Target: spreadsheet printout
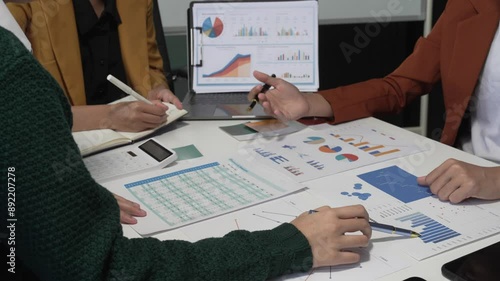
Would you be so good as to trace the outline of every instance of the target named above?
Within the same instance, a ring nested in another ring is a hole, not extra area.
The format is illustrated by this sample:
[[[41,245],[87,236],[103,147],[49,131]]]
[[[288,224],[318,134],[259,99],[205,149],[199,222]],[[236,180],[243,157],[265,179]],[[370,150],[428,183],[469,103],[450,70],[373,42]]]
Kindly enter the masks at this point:
[[[161,231],[172,229],[195,222],[206,219],[283,196],[303,188],[303,186],[286,176],[261,167],[243,159],[230,158],[222,161],[201,161],[194,165],[176,169],[170,168],[114,181],[104,184],[109,190],[137,203],[147,211],[148,215],[143,218],[138,218],[138,223],[132,226],[139,234],[146,235]]]

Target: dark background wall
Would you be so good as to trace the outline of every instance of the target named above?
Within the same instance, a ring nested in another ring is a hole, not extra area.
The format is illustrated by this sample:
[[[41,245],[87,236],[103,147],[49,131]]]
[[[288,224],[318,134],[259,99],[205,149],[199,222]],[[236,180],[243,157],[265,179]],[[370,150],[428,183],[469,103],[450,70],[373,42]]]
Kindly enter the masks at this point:
[[[428,114],[427,131],[427,137],[437,140],[439,140],[441,135],[441,129],[444,124],[444,103],[441,84],[439,82],[432,90],[429,96]],[[435,23],[443,11],[448,0],[434,0],[433,3],[433,24]]]

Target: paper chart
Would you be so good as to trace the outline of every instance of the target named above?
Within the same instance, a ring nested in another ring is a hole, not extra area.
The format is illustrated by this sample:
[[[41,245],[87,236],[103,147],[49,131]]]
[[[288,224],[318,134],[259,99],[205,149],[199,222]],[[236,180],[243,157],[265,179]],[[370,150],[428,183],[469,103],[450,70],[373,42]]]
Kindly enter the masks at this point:
[[[347,175],[331,178],[329,182],[335,182],[335,185],[315,187],[309,191],[317,196],[327,199],[330,205],[340,205],[363,204],[368,211],[371,218],[378,222],[395,225],[402,228],[411,229],[421,234],[421,237],[412,239],[403,239],[390,241],[386,246],[397,248],[416,259],[421,260],[462,245],[491,235],[500,232],[500,202],[486,202],[478,200],[472,200],[455,205],[448,202],[441,201],[430,193],[427,187],[418,186],[415,176],[394,165],[373,171],[369,171],[356,175]]]
[[[256,167],[242,159],[231,158],[226,160],[213,162],[200,161],[185,168],[162,170],[109,182],[104,185],[111,191],[140,204],[148,212],[148,216],[138,219],[138,223],[132,226],[139,234],[146,235],[156,232],[172,229],[273,199],[303,188],[304,187],[284,175],[277,177],[275,172]]]
[[[354,126],[330,126],[323,130],[309,130],[294,134],[285,136],[272,142],[251,144],[245,147],[246,152],[258,161],[273,168],[292,175],[297,181],[302,182],[319,178],[352,169],[424,151],[425,149],[412,144],[411,140],[398,137],[391,136],[367,125],[362,124]]]

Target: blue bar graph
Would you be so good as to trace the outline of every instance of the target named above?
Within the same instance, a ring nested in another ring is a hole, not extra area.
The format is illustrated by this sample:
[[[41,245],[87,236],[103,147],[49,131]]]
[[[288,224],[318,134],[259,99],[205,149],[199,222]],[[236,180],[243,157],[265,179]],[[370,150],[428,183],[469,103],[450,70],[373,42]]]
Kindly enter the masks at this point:
[[[451,229],[428,217],[420,213],[417,213],[409,215],[397,219],[398,221],[405,222],[411,222],[411,229],[423,226],[423,231],[418,232],[421,234],[420,239],[425,243],[439,243],[444,241],[455,237],[461,235],[461,234]]]

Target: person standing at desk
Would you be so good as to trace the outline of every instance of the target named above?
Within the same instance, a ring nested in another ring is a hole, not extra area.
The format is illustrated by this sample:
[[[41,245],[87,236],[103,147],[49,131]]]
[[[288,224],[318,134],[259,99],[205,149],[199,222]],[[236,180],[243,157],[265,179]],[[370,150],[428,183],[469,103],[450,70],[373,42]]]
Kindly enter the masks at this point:
[[[275,87],[264,94],[258,94],[262,86],[256,86],[249,92],[249,101],[257,95],[267,113],[285,120],[293,120],[308,116],[332,117],[332,123],[340,123],[370,116],[376,113],[398,112],[417,97],[427,94],[438,80],[442,82],[446,110],[445,125],[442,131],[441,142],[450,145],[455,145],[478,156],[500,163],[500,116],[498,112],[500,105],[500,0],[449,0],[443,13],[428,37],[419,39],[412,54],[393,72],[384,78],[371,80],[347,86],[321,91],[316,94],[302,94],[292,85],[281,79],[270,77],[260,72],[255,72],[254,76],[260,81]],[[457,203],[471,197],[483,199],[500,199],[500,167],[481,167],[453,159],[449,159],[425,176],[418,179],[420,184],[430,186],[430,190],[441,199]],[[459,135],[460,127],[471,133]]]
[[[163,70],[162,58],[157,47],[153,19],[153,4],[151,0],[115,0],[65,1],[37,0],[30,3],[10,3],[8,7],[32,44],[33,54],[59,83],[71,104],[74,117],[73,131],[100,129],[113,129],[123,131],[140,131],[156,127],[165,121],[167,107],[158,101],[155,106],[138,101],[111,105],[107,104],[127,95],[106,80],[107,75],[111,74],[128,84],[136,91],[151,100],[158,100],[171,103],[182,109],[182,104],[169,89]]]
[[[51,75],[45,71],[12,33],[0,27],[0,117],[4,121],[0,146],[0,166],[4,188],[0,188],[0,219],[9,224],[9,228],[0,229],[1,239],[14,237],[15,245],[4,240],[0,245],[0,251],[14,257],[14,269],[11,264],[7,266],[21,276],[27,276],[26,272],[32,272],[34,279],[56,281],[109,280],[263,280],[280,275],[317,267],[359,262],[360,256],[348,249],[366,246],[371,236],[371,231],[366,210],[361,206],[350,206],[338,208],[322,207],[312,214],[304,213],[292,221],[270,230],[252,232],[244,231],[233,231],[221,238],[211,238],[192,243],[181,241],[161,241],[152,238],[130,239],[124,237],[119,220],[119,208],[111,193],[94,181],[86,169],[71,133],[72,119],[71,108],[63,92]],[[64,173],[58,173],[56,168],[71,162],[70,169]],[[0,2],[0,18],[4,17],[4,11]],[[360,234],[344,235],[358,230]],[[15,274],[8,270],[7,274]]]

